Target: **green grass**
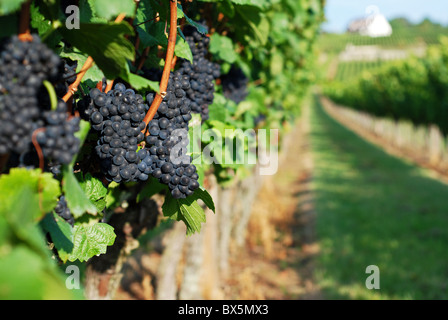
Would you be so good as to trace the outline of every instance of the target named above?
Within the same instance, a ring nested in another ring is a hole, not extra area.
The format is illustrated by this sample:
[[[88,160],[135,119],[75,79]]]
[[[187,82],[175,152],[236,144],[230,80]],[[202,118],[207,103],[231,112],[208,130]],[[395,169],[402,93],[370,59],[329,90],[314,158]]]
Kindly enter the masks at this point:
[[[337,123],[324,112],[317,102],[312,111],[312,146],[315,170],[314,175],[315,206],[317,214],[316,229],[317,237],[321,248],[316,275],[325,297],[329,299],[448,299],[448,186],[430,178],[420,169],[399,159],[389,156],[379,148],[363,140],[353,133]],[[380,290],[368,290],[365,286],[365,281],[368,276],[365,272],[367,265],[377,265],[380,270]]]

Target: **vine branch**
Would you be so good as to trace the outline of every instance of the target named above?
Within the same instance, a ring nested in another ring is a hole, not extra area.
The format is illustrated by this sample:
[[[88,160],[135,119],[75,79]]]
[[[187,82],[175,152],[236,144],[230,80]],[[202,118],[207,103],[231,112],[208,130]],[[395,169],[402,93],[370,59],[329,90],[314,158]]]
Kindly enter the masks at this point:
[[[64,96],[62,99],[66,102],[70,99],[77,90],[78,87],[81,82],[81,81],[85,74],[88,70],[93,64],[93,60],[91,56],[89,56],[86,60],[83,66],[81,71],[77,74],[76,80],[70,85],[68,91]]]
[[[160,85],[159,93],[157,93],[143,121],[145,122],[146,126],[144,132],[149,123],[153,118],[159,107],[166,93],[167,88],[172,65],[174,54],[175,45],[177,37],[177,0],[170,0],[170,29],[169,33],[167,50],[166,54],[165,63],[161,80]]]
[[[29,22],[30,24],[30,7],[31,3],[30,1],[26,1],[26,2],[22,4],[20,15],[19,28],[19,32],[18,36],[21,41],[31,41],[34,39],[33,38],[30,33]]]
[[[31,139],[34,146],[38,155],[39,161],[39,166],[42,172],[44,171],[44,156],[41,148],[37,140],[37,134],[46,130],[44,127],[43,127],[35,130],[32,134],[32,135]]]
[[[113,88],[114,80],[112,80],[107,83],[107,84],[104,92],[106,93],[108,92]]]

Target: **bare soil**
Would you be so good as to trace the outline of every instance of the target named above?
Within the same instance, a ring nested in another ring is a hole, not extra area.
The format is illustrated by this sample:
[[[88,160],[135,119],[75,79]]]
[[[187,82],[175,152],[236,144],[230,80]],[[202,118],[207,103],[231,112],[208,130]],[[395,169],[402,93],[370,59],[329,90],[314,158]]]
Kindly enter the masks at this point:
[[[227,281],[226,299],[254,299],[285,300],[308,299],[323,299],[320,291],[313,278],[313,273],[316,255],[320,252],[315,238],[314,227],[315,216],[311,186],[312,180],[312,161],[309,138],[309,109],[305,108],[302,116],[293,130],[288,135],[284,148],[281,152],[282,156],[277,174],[266,180],[254,205],[248,232],[247,245],[242,251],[233,254],[231,264],[231,276]]]

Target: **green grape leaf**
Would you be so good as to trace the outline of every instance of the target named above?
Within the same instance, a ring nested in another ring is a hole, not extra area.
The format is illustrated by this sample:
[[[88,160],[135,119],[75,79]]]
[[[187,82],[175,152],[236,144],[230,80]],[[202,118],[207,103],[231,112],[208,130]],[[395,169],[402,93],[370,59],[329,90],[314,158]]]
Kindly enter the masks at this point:
[[[165,28],[166,28],[165,23],[161,22],[153,23],[149,26],[151,27],[146,28],[142,25],[137,26],[136,29],[139,35],[141,43],[142,43],[143,47],[150,47],[159,45],[166,48],[168,43],[168,39]]]
[[[1,285],[0,296],[1,300],[8,300],[39,299],[39,300],[43,299],[44,291],[46,284],[44,283],[45,279],[41,277],[44,275],[44,265],[41,257],[25,246],[16,246],[15,249],[2,256],[0,260],[0,281]]]
[[[96,207],[85,193],[76,177],[73,172],[73,167],[64,165],[62,168],[63,180],[63,189],[67,203],[74,217],[77,218],[83,215],[84,213],[97,214],[97,209]]]
[[[130,84],[134,89],[139,90],[149,89],[155,91],[155,92],[159,92],[159,84],[158,82],[149,80],[141,76],[131,73],[128,66],[127,66],[125,70],[127,70],[121,76],[121,78]]]
[[[1,285],[0,296],[0,300],[64,300],[83,299],[78,290],[68,290],[65,284],[65,277],[56,266],[54,262],[49,256],[45,259],[38,255],[27,247],[19,245],[10,250],[0,259],[0,281]]]
[[[87,59],[88,55],[79,52],[69,51],[67,52],[63,51],[59,54],[63,58],[68,58],[73,61],[77,61],[77,66],[76,71],[77,73],[81,71],[84,64]],[[90,80],[94,83],[96,83],[100,81],[104,78],[104,74],[99,68],[97,64],[93,64],[91,68],[88,69],[83,77],[83,82]]]
[[[80,23],[80,29],[75,29],[59,28],[58,31],[62,34],[64,38],[79,50],[91,56],[101,70],[108,79],[113,79],[123,73],[126,67],[128,59],[133,61],[135,52],[133,44],[129,40],[125,38],[125,35],[133,35],[133,29],[126,21],[119,23]]]
[[[83,177],[81,178],[79,183],[81,187],[84,191],[86,196],[90,199],[94,201],[96,201],[100,199],[105,197],[107,193],[107,189],[102,182],[102,181],[97,178],[93,177],[90,173],[88,173]]]
[[[255,6],[261,8],[265,8],[271,5],[270,0],[229,0],[233,3],[239,5],[246,5]]]
[[[145,31],[148,31],[147,26],[154,23],[154,18],[156,17],[157,11],[153,7],[151,3],[151,0],[140,0],[136,14],[134,20],[134,25],[137,26],[142,26]]]
[[[136,30],[139,36],[139,38],[141,42],[144,47],[149,47],[157,45],[160,43],[158,39],[149,33],[140,26],[138,26],[137,25]],[[164,41],[162,42],[167,42],[165,41]]]
[[[60,258],[64,263],[68,260],[70,252],[72,252],[74,247],[73,240],[73,229],[69,223],[55,213],[54,212],[46,215],[44,219],[41,221],[41,225],[42,229],[49,233]]]
[[[187,16],[183,10],[181,5],[179,2],[177,6],[178,8],[178,18],[182,18],[185,17],[185,18],[188,23],[196,28],[198,32],[204,35],[208,33],[208,31],[207,27],[201,24],[196,22]]]
[[[92,225],[75,225],[73,232],[73,249],[68,256],[68,260],[74,262],[72,261],[78,260],[82,262],[87,260],[96,255],[103,254],[107,252],[107,246],[113,245],[116,237],[113,227],[105,223],[97,223]]]
[[[201,188],[196,189],[194,193],[191,197],[202,200],[207,207],[215,213],[215,206],[213,200],[213,199],[206,189],[205,191],[205,189],[203,187],[199,187]]]
[[[209,120],[212,120],[221,121],[225,122],[231,118],[230,115],[229,109],[226,104],[227,100],[223,95],[219,93],[215,93],[213,102],[209,107]]]
[[[87,137],[90,131],[90,122],[85,120],[82,120],[81,118],[79,126],[80,127],[79,131],[75,132],[75,137],[79,139],[80,143],[80,150],[83,145],[85,140]],[[74,156],[70,164],[72,166],[74,166],[77,156]]]
[[[8,211],[1,213],[0,210],[0,215],[4,215],[6,221],[9,225],[11,234],[14,234],[14,237],[9,239],[12,243],[17,243],[17,239],[22,245],[26,245],[36,253],[41,255],[45,260],[48,256],[48,253],[42,240],[42,234],[40,229],[36,225],[35,217],[42,215],[39,205],[39,198],[29,186],[25,185],[25,186],[11,195],[12,204]]]
[[[178,57],[181,58],[188,60],[192,65],[193,63],[193,55],[190,48],[188,44],[182,37],[178,36],[176,42],[174,54]]]
[[[97,209],[97,212],[101,212],[106,206],[106,197],[108,190],[104,185],[101,180],[92,176],[89,172],[84,176],[80,173],[74,175],[78,178],[79,183],[85,194],[91,201]]]
[[[133,16],[135,11],[135,0],[95,0],[93,3],[95,12],[99,17],[104,18],[108,20],[117,16],[122,13],[126,14],[126,16]]]
[[[40,13],[39,8],[35,2],[32,2],[30,8],[30,15],[31,19],[30,23],[33,28],[37,29],[39,34],[42,35],[44,34],[52,28],[51,21],[45,18],[45,16]]]
[[[222,36],[215,32],[210,38],[209,51],[214,54],[217,58],[222,60],[231,64],[235,62],[238,57],[236,53],[233,49],[233,43],[231,39],[225,36]]]
[[[260,8],[266,8],[272,5],[271,0],[227,0],[223,1],[213,0],[200,0],[198,1],[205,2],[225,2],[229,3],[226,5],[230,5],[229,2],[234,4],[235,5],[243,5],[252,6]]]
[[[12,168],[8,174],[4,174],[0,176],[0,211],[10,209],[13,204],[14,194],[25,187],[31,190],[30,196],[34,198],[29,201],[33,203],[35,198],[38,199],[37,203],[40,210],[36,211],[34,218],[39,218],[44,213],[51,212],[57,203],[58,198],[61,193],[59,183],[58,181],[54,179],[52,173],[41,173],[40,169],[28,170],[24,168]]]
[[[20,9],[21,5],[26,1],[24,0],[1,0],[0,3],[0,15],[4,15],[7,14],[12,13]]]
[[[192,114],[192,118],[189,123],[188,137],[189,141],[188,149],[188,153],[193,159],[192,163],[196,165],[200,160],[202,153],[201,139],[202,133],[201,119],[201,115],[197,114]]]
[[[183,199],[176,199],[172,197],[170,193],[168,193],[162,206],[163,215],[171,219],[184,222],[187,228],[187,235],[191,235],[201,230],[201,224],[206,222],[206,217],[203,209],[196,200],[201,199],[205,205],[215,212],[215,207],[212,199],[206,190],[199,188],[195,190],[193,195]]]
[[[187,235],[191,235],[197,232],[200,232],[202,223],[206,222],[206,219],[204,211],[199,205],[196,200],[189,197],[182,199],[176,199],[172,197],[170,193],[166,196],[164,204],[163,203],[162,207],[163,214],[171,219],[184,222],[187,228]]]
[[[93,201],[93,203],[95,206],[98,212],[100,212],[105,208],[107,204],[106,198],[107,197],[103,198]]]

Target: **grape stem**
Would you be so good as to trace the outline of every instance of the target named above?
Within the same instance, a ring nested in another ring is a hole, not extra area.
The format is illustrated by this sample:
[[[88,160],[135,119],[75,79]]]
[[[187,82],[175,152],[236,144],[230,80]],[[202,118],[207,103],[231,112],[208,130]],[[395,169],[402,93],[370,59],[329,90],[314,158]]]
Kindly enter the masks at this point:
[[[47,89],[50,99],[51,110],[56,110],[57,106],[57,96],[55,90],[53,86],[48,80],[44,80],[43,83],[44,87]]]
[[[102,89],[103,85],[103,81],[101,80],[96,84],[96,88],[101,91],[104,91]]]
[[[106,93],[110,91],[112,89],[114,82],[114,80],[110,80],[107,84],[104,92]]]
[[[149,123],[153,118],[159,107],[166,93],[174,55],[174,52],[177,35],[177,0],[170,0],[170,29],[169,33],[167,50],[166,54],[165,63],[162,76],[160,83],[159,89],[159,93],[157,93],[148,111],[143,120],[145,122],[146,126],[143,132],[145,132],[147,127]]]
[[[34,39],[33,38],[30,33],[29,23],[30,19],[30,10],[31,0],[30,2],[29,0],[22,4],[20,15],[19,26],[19,32],[18,36],[21,41],[31,41]]]
[[[174,69],[177,61],[177,56],[174,56],[173,61],[172,59],[171,69]]]
[[[43,127],[35,130],[32,134],[32,135],[31,139],[34,146],[38,155],[39,161],[39,166],[42,172],[43,170],[44,172],[44,156],[41,148],[37,140],[37,134],[46,130],[44,127]]]
[[[64,96],[62,99],[66,102],[70,99],[77,90],[78,87],[81,82],[81,81],[85,74],[88,70],[92,66],[94,62],[91,56],[89,56],[86,60],[81,70],[77,75],[76,79],[69,87],[68,91]],[[118,15],[114,22],[118,23],[121,22],[125,18],[125,14],[121,13],[123,14]]]
[[[93,64],[93,60],[91,56],[89,56],[86,60],[83,66],[81,71],[77,74],[76,80],[70,85],[67,93],[66,93],[62,99],[66,102],[70,99],[77,90],[78,87],[83,77],[87,71]]]

